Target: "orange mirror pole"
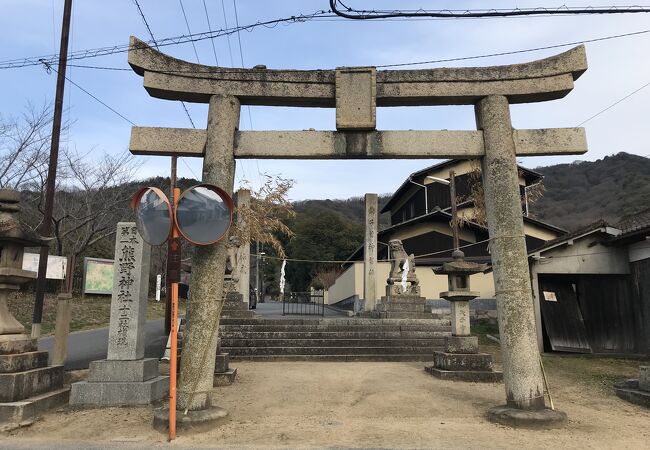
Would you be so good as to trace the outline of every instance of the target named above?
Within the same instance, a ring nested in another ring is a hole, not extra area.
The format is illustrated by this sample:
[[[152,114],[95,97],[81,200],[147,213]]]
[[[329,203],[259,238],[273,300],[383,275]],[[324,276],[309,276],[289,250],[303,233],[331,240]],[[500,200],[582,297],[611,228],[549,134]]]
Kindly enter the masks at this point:
[[[170,256],[173,260],[171,265],[173,269],[169,271],[170,275],[174,271],[170,285],[171,289],[171,334],[170,365],[169,412],[169,441],[174,440],[176,436],[176,432],[177,374],[177,349],[178,327],[178,289],[180,278],[180,268],[181,252],[178,226],[174,218],[176,214],[172,214],[172,236],[170,248]],[[180,193],[180,189],[175,187],[173,191],[173,210],[175,213]]]

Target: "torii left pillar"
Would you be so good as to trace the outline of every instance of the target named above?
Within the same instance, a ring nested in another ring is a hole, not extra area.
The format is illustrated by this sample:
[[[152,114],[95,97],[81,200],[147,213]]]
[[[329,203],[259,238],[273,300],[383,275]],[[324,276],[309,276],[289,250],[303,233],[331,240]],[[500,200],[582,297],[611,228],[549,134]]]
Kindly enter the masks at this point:
[[[200,246],[195,249],[191,278],[192,289],[187,304],[187,327],[184,335],[183,354],[196,356],[188,359],[182,359],[178,389],[177,414],[177,429],[218,421],[227,415],[227,411],[214,405],[212,397],[213,380],[220,315],[223,304],[223,279],[227,256],[227,238],[213,245]],[[234,140],[240,118],[240,102],[236,97],[215,95],[210,98],[209,105],[206,145],[202,177],[203,182],[213,184],[232,196],[234,184],[235,165],[234,156]],[[169,419],[162,409],[154,418],[154,427],[158,421],[164,423]]]

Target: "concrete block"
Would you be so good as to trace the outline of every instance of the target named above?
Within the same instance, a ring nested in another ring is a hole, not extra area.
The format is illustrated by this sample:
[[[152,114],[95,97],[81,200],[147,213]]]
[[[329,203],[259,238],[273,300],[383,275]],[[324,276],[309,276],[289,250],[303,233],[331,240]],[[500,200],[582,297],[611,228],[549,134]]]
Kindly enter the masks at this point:
[[[38,350],[37,345],[37,340],[23,334],[15,334],[13,335],[0,335],[0,354],[13,354],[18,353],[33,352]]]
[[[149,380],[159,375],[158,366],[158,360],[155,358],[146,358],[144,359],[131,361],[113,360],[104,360],[94,361],[90,363],[88,381],[91,382],[140,382]]]
[[[215,374],[227,372],[229,368],[229,354],[227,353],[219,353],[216,355],[215,366]]]
[[[20,372],[0,374],[0,402],[12,402],[23,399],[54,389],[62,387],[63,384],[64,372],[63,366],[49,366]]]
[[[0,403],[0,423],[5,422],[12,422],[17,423],[34,417],[47,410],[67,403],[69,398],[70,388],[65,387],[30,397],[29,398],[13,402]]]
[[[482,353],[470,354],[455,354],[443,352],[434,352],[434,366],[441,369],[446,370],[484,371],[492,371],[492,360],[491,355]]]
[[[469,354],[473,354],[478,353],[478,336],[448,336],[445,341],[445,351],[448,353]]]
[[[214,373],[213,386],[217,387],[218,386],[222,386],[231,385],[235,380],[237,373],[237,368],[229,368],[228,370],[222,373]]]
[[[48,351],[36,351],[32,352],[0,355],[0,373],[20,372],[47,366],[48,358]]]
[[[432,375],[437,378],[445,380],[472,382],[490,382],[494,383],[503,381],[503,373],[494,371],[480,371],[458,370],[446,370],[431,366],[426,366],[425,370]]]
[[[632,379],[631,380],[627,380],[615,384],[614,387],[615,392],[618,397],[629,402],[648,408],[650,408],[650,391],[645,391],[640,389],[639,380]]]
[[[640,368],[640,372],[638,385],[640,390],[650,392],[650,366],[641,366]]]
[[[80,382],[72,384],[70,399],[70,405],[79,406],[125,406],[146,405],[162,399],[169,391],[169,377],[165,376],[160,376],[143,382]]]

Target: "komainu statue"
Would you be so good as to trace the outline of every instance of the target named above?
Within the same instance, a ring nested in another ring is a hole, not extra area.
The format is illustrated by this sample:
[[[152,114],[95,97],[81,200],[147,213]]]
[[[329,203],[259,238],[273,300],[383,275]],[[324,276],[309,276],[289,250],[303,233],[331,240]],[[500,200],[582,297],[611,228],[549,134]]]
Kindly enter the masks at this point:
[[[413,254],[409,255],[405,251],[401,240],[389,240],[391,264],[386,295],[389,297],[397,295],[411,295],[420,296],[420,286],[415,271],[416,269]]]

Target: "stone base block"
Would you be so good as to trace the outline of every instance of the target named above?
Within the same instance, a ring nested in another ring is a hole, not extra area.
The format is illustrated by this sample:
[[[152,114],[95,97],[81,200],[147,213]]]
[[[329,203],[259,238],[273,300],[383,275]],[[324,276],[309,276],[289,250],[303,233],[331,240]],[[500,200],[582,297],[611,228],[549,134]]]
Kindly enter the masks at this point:
[[[70,405],[75,406],[85,406],[89,407],[108,406],[128,406],[147,405],[160,400],[168,394],[169,390],[169,377],[165,376],[160,376],[143,382],[80,382],[72,384],[70,399]]]
[[[639,389],[645,391],[650,391],[650,366],[640,366],[640,373],[638,382],[639,386]]]
[[[0,354],[8,354],[32,352],[37,351],[37,340],[30,337],[24,334],[11,334],[9,335],[0,335]]]
[[[28,398],[63,386],[64,372],[63,366],[50,366],[12,373],[0,373],[0,402],[12,402]]]
[[[489,382],[494,383],[503,381],[503,373],[494,371],[469,371],[457,370],[453,371],[440,369],[433,366],[426,366],[425,370],[432,375],[439,379],[456,381],[475,382]]]
[[[229,368],[229,353],[219,353],[216,355],[215,364],[215,374],[227,372]]]
[[[252,318],[256,317],[254,311],[246,310],[230,310],[228,311],[224,310],[222,314],[223,319],[224,318]]]
[[[564,426],[567,420],[567,415],[563,412],[558,410],[544,409],[518,409],[503,405],[491,408],[487,414],[488,420],[508,426],[516,428],[546,429],[557,428]]]
[[[17,353],[0,355],[0,373],[20,372],[47,366],[48,358],[48,351],[33,351],[35,352]]]
[[[477,354],[479,349],[477,336],[450,336],[445,339],[445,350],[447,353],[468,354]]]
[[[65,387],[14,402],[0,403],[0,423],[4,422],[17,423],[33,418],[47,410],[62,405],[67,404],[70,392],[70,387]]]
[[[225,409],[214,406],[204,410],[190,411],[186,414],[183,414],[183,411],[177,411],[176,416],[176,427],[177,431],[191,430],[194,431],[208,431],[221,424],[225,423],[228,413]],[[154,411],[153,428],[158,431],[168,433],[169,417],[169,408],[162,408]]]
[[[89,375],[87,381],[92,383],[97,382],[143,382],[154,378],[159,375],[158,360],[155,358],[146,358],[138,360],[100,360],[91,362],[89,368]]]
[[[492,371],[492,359],[491,355],[482,353],[466,354],[461,354],[442,352],[434,352],[434,366],[443,370],[452,371]]]
[[[639,380],[631,379],[633,380],[628,380],[615,384],[614,389],[617,396],[622,399],[635,404],[648,408],[650,408],[650,391],[641,390],[639,384]]]
[[[235,380],[237,372],[237,368],[229,368],[227,371],[219,373],[214,373],[213,385],[214,387],[221,386],[231,385]]]

